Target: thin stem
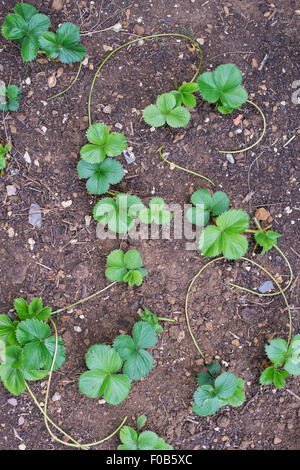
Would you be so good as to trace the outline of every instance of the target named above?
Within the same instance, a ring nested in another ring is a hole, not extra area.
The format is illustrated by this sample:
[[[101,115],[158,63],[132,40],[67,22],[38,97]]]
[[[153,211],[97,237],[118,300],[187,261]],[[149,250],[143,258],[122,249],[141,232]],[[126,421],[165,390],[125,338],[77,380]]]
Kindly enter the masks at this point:
[[[172,322],[176,322],[176,320],[174,319],[166,318],[162,317],[158,317],[156,318],[160,321]]]
[[[243,149],[237,150],[216,150],[220,153],[232,153],[230,154],[244,152],[249,150],[256,146],[262,139],[264,137],[266,130],[267,125],[266,123],[266,119],[264,114],[260,107],[253,102],[249,100],[246,102],[252,105],[258,110],[262,117],[263,123],[263,130],[260,136],[256,142],[249,146]]]
[[[205,361],[205,356],[204,354],[199,347],[191,328],[189,319],[188,308],[188,301],[190,292],[192,287],[194,283],[198,277],[204,270],[207,267],[211,264],[215,262],[226,258],[222,257],[219,257],[210,261],[203,266],[201,268],[198,272],[191,280],[188,287],[185,300],[185,314],[187,326],[189,333],[196,348],[199,353],[203,358]]]
[[[47,101],[49,101],[55,98],[60,96],[65,93],[74,85],[78,78],[82,67],[82,61],[80,61],[80,64],[76,75],[74,79],[70,85],[67,88],[60,92],[55,95],[51,96],[52,97],[47,98]]]
[[[178,33],[158,33],[156,34],[150,35],[136,38],[116,48],[107,55],[98,68],[93,78],[89,93],[88,106],[88,111],[89,125],[93,124],[92,123],[91,116],[91,102],[92,94],[94,86],[96,79],[102,68],[112,55],[123,48],[142,40],[152,39],[158,37],[165,37],[170,36],[181,37],[187,39],[192,42],[199,51],[201,56],[200,59],[200,63],[191,81],[192,82],[194,81],[199,73],[202,63],[203,57],[203,53],[198,43],[188,36]]]
[[[286,291],[290,286],[293,280],[293,272],[290,264],[287,258],[277,245],[274,245],[274,248],[276,248],[282,256],[284,259],[289,269],[290,274],[290,278],[286,286],[282,289],[279,286],[279,291],[272,293],[260,293],[256,291],[231,283],[229,283],[231,286],[250,293],[261,297],[268,296],[272,296],[279,295]],[[250,261],[250,262],[258,267],[271,277],[272,277],[268,271],[260,265],[255,262],[251,260]],[[277,282],[276,283],[278,286]]]
[[[201,178],[207,181],[213,185],[214,187],[215,185],[213,181],[212,181],[208,178],[198,173],[188,169],[182,167],[172,162],[171,162],[164,157],[162,153],[162,148],[163,150],[164,146],[161,146],[158,150],[159,153],[162,159],[170,165],[172,165],[177,168],[192,174]]]
[[[58,334],[57,330],[56,325],[52,319],[50,318],[55,334],[55,347],[51,367],[49,371],[49,376],[46,393],[45,400],[44,409],[42,408],[26,381],[26,385],[27,389],[31,396],[34,402],[43,415],[44,419],[45,425],[51,437],[55,440],[66,446],[80,448],[87,451],[89,447],[98,445],[104,442],[109,439],[119,431],[126,421],[127,417],[124,418],[122,422],[115,431],[114,431],[108,436],[98,441],[86,444],[82,444],[77,441],[68,434],[55,423],[50,419],[47,413],[47,407],[50,390],[51,380],[57,353],[58,343]],[[73,444],[64,441],[57,437],[51,430],[49,426],[48,422],[51,424],[60,432],[70,440],[73,441]]]
[[[57,314],[63,311],[73,307],[79,304],[83,303],[88,300],[98,295],[111,287],[115,284],[116,284],[116,281],[111,284],[93,294],[74,303],[66,307],[64,307],[53,312],[52,313],[51,315]]]

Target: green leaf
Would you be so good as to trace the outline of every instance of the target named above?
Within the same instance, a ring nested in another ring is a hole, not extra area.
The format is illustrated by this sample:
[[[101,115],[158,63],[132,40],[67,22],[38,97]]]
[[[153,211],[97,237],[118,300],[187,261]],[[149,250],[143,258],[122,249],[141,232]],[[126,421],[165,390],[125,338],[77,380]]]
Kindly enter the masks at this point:
[[[28,31],[28,27],[27,23],[20,15],[14,14],[8,14],[6,17],[4,22],[2,26],[2,33],[5,38],[8,39],[12,40],[21,39],[25,36]]]
[[[265,350],[268,357],[273,363],[276,367],[282,365],[286,358],[287,353],[288,349],[286,341],[280,338],[275,338],[277,339],[272,339],[269,343],[269,345],[265,345]]]
[[[145,307],[144,306],[144,311],[141,316],[141,320],[142,320],[150,324],[155,331],[156,333],[160,333],[164,330],[163,329],[158,323],[158,319],[156,315],[151,312]]]
[[[203,385],[208,385],[213,386],[214,384],[214,379],[211,375],[210,373],[206,372],[201,372],[197,374],[197,380],[198,384],[202,386]]]
[[[224,213],[218,217],[216,222],[217,226],[209,226],[205,228],[200,237],[199,244],[199,248],[204,255],[210,257],[219,255],[222,252],[227,259],[237,259],[243,256],[246,252],[248,247],[248,243],[245,237],[244,237],[238,233],[247,229],[249,224],[249,217],[247,213],[241,210],[232,209]]]
[[[9,100],[14,100],[19,99],[20,96],[22,91],[21,88],[18,87],[14,85],[9,85],[6,89],[6,95]]]
[[[203,226],[207,224],[210,216],[210,212],[214,215],[220,215],[228,209],[229,205],[229,200],[227,195],[223,192],[219,191],[215,193],[212,197],[209,191],[205,189],[199,189],[193,193],[191,197],[191,202],[197,207],[191,208],[187,211],[187,217],[190,222],[196,225]]]
[[[206,72],[200,75],[198,79],[198,83],[199,89],[204,100],[213,103],[217,102],[219,100],[217,107],[221,113],[227,114],[232,110],[241,106],[248,99],[248,95],[245,89],[240,84],[242,81],[242,75],[239,69],[233,64],[224,64],[219,66],[218,66],[214,72]]]
[[[194,400],[195,402],[193,406],[193,411],[198,415],[202,416],[206,416],[214,414],[221,406],[219,398],[215,396],[215,392],[212,386],[208,385],[204,385],[199,387],[194,394]]]
[[[46,338],[50,335],[50,327],[45,323],[36,319],[27,319],[27,320],[20,322],[18,325],[16,333],[17,338],[20,344],[24,345],[32,341],[36,340],[40,341]],[[37,368],[39,367],[34,367]]]
[[[216,191],[211,198],[210,207],[211,212],[214,216],[218,216],[228,210],[229,206],[229,199],[226,193],[221,191]]]
[[[0,365],[0,376],[2,381],[4,385],[12,394],[17,395],[21,394],[26,388],[24,377],[20,369],[23,364],[23,352],[21,347],[12,345],[5,348],[5,362]]]
[[[49,371],[50,370],[28,370],[21,368],[20,371],[21,371],[23,375],[25,380],[32,381],[40,380],[44,378],[48,375]]]
[[[139,450],[154,450],[158,442],[158,438],[157,434],[151,431],[144,431],[139,435],[138,440],[138,446]]]
[[[125,149],[127,145],[127,142],[125,138],[122,134],[118,133],[113,133],[108,136],[108,138],[104,148],[107,155],[111,157],[117,156],[121,154]]]
[[[115,133],[109,134],[109,129],[105,124],[101,123],[97,123],[90,126],[87,132],[87,138],[90,143],[82,147],[81,151],[81,155],[82,159],[89,163],[101,163],[104,159],[106,155],[112,157],[120,155],[126,147],[127,143],[125,137],[119,133]]]
[[[94,208],[93,215],[97,221],[104,225],[108,224],[110,230],[117,233],[126,233],[134,226],[134,218],[136,218],[139,212],[144,206],[138,197],[127,194],[119,194],[116,197],[116,201],[110,198],[105,198],[98,202]]]
[[[274,383],[275,387],[278,388],[283,388],[285,385],[285,379],[288,375],[289,377],[289,372],[282,370],[280,370],[273,366],[266,368],[263,372],[260,377],[260,383],[263,385]]]
[[[128,426],[123,426],[120,432],[120,439],[123,444],[127,445],[130,449],[135,450],[137,449],[137,445],[138,435],[136,431],[132,428]]]
[[[92,164],[82,160],[78,163],[77,168],[78,175],[83,178],[88,178],[86,185],[87,190],[93,194],[103,194],[109,190],[110,184],[115,184],[121,181],[124,175],[124,170],[121,164],[117,161],[112,160],[111,158],[106,158],[102,163],[98,164]]]
[[[16,327],[8,316],[4,314],[1,314],[0,317],[0,340],[1,340],[6,342],[9,336],[9,335],[14,334]]]
[[[142,266],[142,260],[139,251],[132,249],[131,249],[127,251],[124,257],[124,261],[125,265],[128,270],[133,270]]]
[[[151,126],[155,127],[159,127],[163,126],[166,122],[165,116],[164,115],[159,109],[156,105],[149,105],[144,109],[143,114],[143,118],[145,122]]]
[[[238,385],[237,378],[232,373],[228,372],[223,373],[215,379],[215,388],[219,397],[225,399],[227,399],[233,395],[236,390]]]
[[[212,361],[212,362],[206,365],[206,366],[209,371],[209,372],[212,376],[216,376],[220,373],[221,367],[216,361]]]
[[[69,63],[81,61],[86,56],[86,49],[82,45],[78,44],[80,37],[80,32],[78,27],[72,23],[67,22],[60,25],[57,30],[57,34],[51,33],[43,34],[39,39],[39,46],[52,58],[58,57],[62,63]]]
[[[190,113],[186,108],[176,105],[176,99],[173,93],[165,93],[157,98],[156,105],[151,105],[145,108],[143,112],[143,118],[150,126],[159,127],[163,126],[167,122],[169,126],[176,128],[184,126],[189,122],[190,118]]]
[[[154,361],[153,357],[144,349],[153,347],[157,340],[157,336],[153,328],[147,323],[142,321],[136,323],[133,328],[133,338],[127,335],[119,335],[115,340],[113,346],[115,350],[119,353],[121,357],[125,362],[123,369],[123,372],[129,376],[132,380],[137,380],[148,375],[153,366]]]
[[[198,86],[197,84],[193,82],[189,82],[184,84],[179,87],[179,92],[184,93],[188,93],[188,94],[196,92],[198,90]]]
[[[149,224],[153,222],[159,225],[169,223],[172,218],[171,212],[164,209],[165,203],[163,199],[158,197],[153,197],[149,203],[149,208],[145,208],[139,211],[138,215],[140,219],[143,223]]]
[[[137,428],[137,430],[139,430],[143,427],[147,420],[147,417],[145,415],[142,415],[138,416],[136,424]]]
[[[270,230],[266,232],[266,233],[262,231],[259,231],[254,234],[255,239],[258,244],[263,247],[261,254],[263,254],[268,251],[274,246],[277,246],[277,240],[281,235],[276,232]]]
[[[79,379],[79,387],[80,391],[89,397],[94,398],[98,398],[104,394],[105,401],[114,405],[121,403],[129,394],[131,386],[131,382],[127,375],[115,373],[122,367],[122,362],[121,358],[117,352],[109,346],[105,345],[92,345],[89,349],[86,355],[87,368],[93,369],[83,373]]]
[[[107,259],[107,263],[109,266],[116,267],[123,267],[125,263],[124,260],[124,254],[122,250],[116,249],[117,250],[113,250],[108,256]]]
[[[22,17],[26,22],[29,22],[33,15],[35,15],[38,13],[37,11],[32,5],[24,3],[18,3],[20,4],[16,4],[14,8],[15,13]]]
[[[169,126],[173,128],[183,127],[187,125],[190,120],[191,116],[189,111],[185,108],[180,106],[175,108],[168,113],[166,117],[166,121]]]
[[[227,400],[228,404],[229,404],[234,407],[238,407],[242,405],[243,402],[244,404],[245,399],[245,395],[243,391],[244,385],[244,381],[240,378],[238,378],[237,381],[237,386],[235,391],[232,396],[230,396]]]
[[[293,375],[299,375],[300,373],[300,335],[296,335],[292,340],[289,347],[287,355],[288,355],[287,361],[286,362],[284,366],[284,369]]]

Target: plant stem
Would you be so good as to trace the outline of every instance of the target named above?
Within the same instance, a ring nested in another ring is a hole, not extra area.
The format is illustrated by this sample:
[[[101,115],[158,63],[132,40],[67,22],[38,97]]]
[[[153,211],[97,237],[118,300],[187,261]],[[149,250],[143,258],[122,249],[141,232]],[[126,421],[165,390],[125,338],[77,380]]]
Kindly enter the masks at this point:
[[[185,314],[187,326],[189,333],[196,348],[199,353],[203,358],[205,361],[205,356],[204,354],[199,347],[191,328],[189,319],[188,308],[188,304],[189,294],[194,283],[198,277],[204,270],[207,267],[211,264],[215,262],[226,258],[222,257],[219,257],[210,261],[203,266],[201,268],[198,272],[191,280],[188,287],[185,300]]]
[[[158,152],[163,160],[167,162],[170,165],[172,165],[177,168],[192,174],[201,178],[207,181],[213,185],[214,187],[215,185],[213,181],[212,181],[208,178],[198,173],[188,169],[182,167],[176,164],[171,162],[164,157],[162,153],[162,148],[163,150],[164,146],[161,146],[158,150]]]
[[[265,134],[267,125],[266,123],[266,119],[264,114],[260,107],[253,102],[249,100],[246,102],[252,105],[258,110],[262,117],[263,123],[263,129],[261,134],[257,141],[251,145],[243,149],[237,150],[221,150],[215,149],[220,153],[232,153],[230,154],[237,153],[246,152],[246,151],[251,149],[254,147],[261,141]]]
[[[174,319],[166,318],[162,317],[158,317],[156,318],[160,321],[172,322],[176,322],[176,320]]]
[[[82,61],[80,61],[80,64],[76,75],[74,79],[70,85],[62,91],[48,98],[47,97],[47,101],[49,101],[55,98],[60,96],[65,93],[74,85],[78,78],[82,67]]]
[[[127,415],[123,420],[116,430],[106,437],[98,441],[86,444],[82,444],[77,441],[68,434],[55,423],[50,419],[47,413],[47,407],[53,370],[57,353],[58,343],[58,334],[56,326],[53,320],[50,318],[55,334],[55,347],[51,367],[49,371],[49,376],[46,393],[45,400],[44,409],[42,408],[27,382],[25,382],[27,389],[31,396],[34,402],[43,415],[44,419],[45,425],[50,435],[53,439],[66,446],[80,448],[87,451],[89,447],[95,446],[100,444],[111,438],[113,436],[122,428],[127,419]],[[51,424],[60,432],[70,440],[73,441],[73,444],[64,441],[57,437],[51,430],[49,426],[48,422]]]
[[[64,307],[53,312],[52,313],[51,315],[57,314],[63,311],[73,307],[79,304],[83,303],[88,300],[98,295],[111,287],[115,284],[116,284],[116,281],[111,284],[93,294],[78,301],[66,307]]]
[[[137,38],[126,43],[116,48],[107,55],[98,68],[93,78],[89,93],[88,106],[88,111],[89,125],[93,124],[92,123],[91,116],[91,100],[92,94],[96,79],[102,68],[112,55],[123,48],[142,40],[146,40],[155,38],[160,37],[165,37],[169,36],[180,37],[187,39],[194,44],[197,49],[199,50],[200,54],[200,63],[191,81],[192,82],[194,81],[199,73],[202,63],[203,57],[203,53],[198,43],[188,36],[178,33],[158,33],[156,34],[150,35]]]
[[[260,293],[256,291],[231,283],[229,283],[231,286],[250,293],[261,297],[268,296],[273,296],[281,294],[287,290],[290,286],[293,280],[293,272],[290,264],[287,258],[277,245],[274,245],[274,248],[276,248],[284,259],[289,269],[290,274],[290,278],[286,286],[282,289],[279,286],[279,291],[272,293]],[[268,271],[260,265],[255,262],[251,260],[250,261],[251,263],[255,265],[261,269],[272,278],[272,277]],[[275,280],[275,282],[278,287],[278,284]]]

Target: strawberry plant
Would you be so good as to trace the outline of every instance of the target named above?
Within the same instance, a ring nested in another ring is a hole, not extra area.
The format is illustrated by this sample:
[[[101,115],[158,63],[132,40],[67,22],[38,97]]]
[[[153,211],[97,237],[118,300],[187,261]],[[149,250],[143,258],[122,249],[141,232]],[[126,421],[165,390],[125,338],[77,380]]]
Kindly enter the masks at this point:
[[[90,143],[85,145],[81,149],[80,153],[82,159],[87,162],[93,164],[99,164],[104,160],[106,156],[113,157],[120,155],[125,149],[127,144],[125,137],[121,134],[116,132],[112,133],[109,133],[109,127],[102,123],[96,123],[89,127],[86,134],[87,138]]]
[[[4,145],[0,144],[0,164],[1,176],[3,173],[4,168],[5,170],[6,164],[6,156],[10,150],[10,146],[7,144]]]
[[[285,379],[291,375],[300,375],[300,335],[296,335],[289,344],[282,338],[277,338],[270,340],[265,349],[267,356],[272,363],[272,365],[266,368],[260,376],[260,384],[265,385],[273,383],[276,388],[283,388],[285,385]]]
[[[211,216],[218,216],[229,209],[229,199],[225,192],[217,191],[212,196],[208,190],[204,189],[199,189],[194,192],[191,197],[191,202],[195,207],[188,209],[186,216],[191,223],[198,225],[203,226],[207,224]]]
[[[80,178],[87,179],[86,188],[90,193],[100,195],[106,193],[109,189],[111,184],[115,184],[119,183],[122,179],[124,175],[124,169],[122,165],[117,161],[110,159],[112,158],[107,158],[100,163],[89,163],[83,160],[80,161],[77,166],[77,171]]]
[[[93,216],[95,220],[103,225],[108,225],[108,227],[112,232],[119,233],[127,233],[134,225],[134,220],[138,217],[140,210],[144,209],[144,205],[138,197],[131,195],[118,193],[115,199],[111,198],[104,198],[96,204],[93,210]]]
[[[145,208],[140,210],[138,216],[141,221],[146,224],[150,224],[153,222],[159,225],[165,224],[170,222],[172,218],[171,212],[165,209],[165,203],[163,199],[159,197],[153,197],[149,203],[149,208]]]
[[[91,398],[98,398],[103,395],[106,402],[113,405],[116,405],[122,402],[129,394],[131,386],[131,381],[126,374],[117,373],[122,367],[123,362],[120,356],[111,346],[105,345],[97,345],[97,344],[90,347],[86,354],[86,364],[89,370],[85,372],[80,376],[78,384],[80,392]]]
[[[132,427],[128,426],[124,426],[120,432],[120,439],[122,444],[118,446],[118,450],[171,450],[174,448],[168,444],[161,438],[155,433],[151,431],[145,431],[138,433],[145,424],[147,420],[146,416],[142,415],[137,418],[136,425],[136,432]]]
[[[48,30],[50,25],[50,21],[49,17],[43,14],[39,14],[33,6],[25,3],[19,3],[14,6],[15,14],[8,14],[2,26],[2,34],[7,39],[13,40],[21,46],[21,54],[24,61],[31,61],[36,58],[39,48],[39,37]]]
[[[181,106],[179,105],[183,104],[188,107],[192,108],[196,106],[196,97],[192,94],[199,90],[198,89],[198,85],[193,82],[189,82],[191,83],[184,83],[184,84],[180,86],[178,90],[172,90],[171,93],[176,99],[176,106]]]
[[[248,98],[248,94],[241,84],[242,80],[242,72],[233,64],[222,64],[216,68],[214,72],[205,72],[200,75],[197,82],[201,94],[204,100],[210,103],[216,103],[216,106],[220,113],[225,114],[231,113],[235,108],[240,108],[242,104],[246,102]]]
[[[198,374],[197,379],[199,386],[194,394],[194,401],[193,410],[197,415],[206,416],[216,413],[222,406],[226,406],[228,404],[234,407],[240,406],[245,400],[245,395],[243,391],[244,385],[244,381],[240,378],[236,378],[235,375],[229,372],[225,372],[219,375],[220,369],[219,364],[212,362],[211,364],[207,365],[208,373],[202,373]]]
[[[14,303],[19,320],[12,321],[8,315],[0,315],[0,340],[4,346],[4,350],[1,355],[3,362],[0,366],[0,377],[4,385],[12,394],[17,395],[21,394],[25,389],[27,380],[39,380],[43,378],[48,374],[53,362],[54,352],[56,349],[56,355],[53,369],[56,370],[62,366],[65,361],[65,351],[62,339],[58,338],[57,349],[56,346],[56,336],[51,336],[51,331],[49,326],[46,322],[51,314],[51,307],[43,307],[41,300],[37,297],[28,305],[24,299],[18,298]]]
[[[144,349],[153,347],[157,341],[157,337],[155,331],[148,323],[140,321],[135,324],[133,328],[133,337],[126,335],[121,335],[116,338],[113,344],[113,348],[107,345],[94,345],[89,348],[86,355],[86,364],[89,370],[83,373],[79,379],[79,390],[90,398],[98,398],[103,395],[106,402],[113,405],[121,403],[129,394],[131,387],[131,380],[137,380],[148,375],[153,366],[154,362],[153,357]],[[123,374],[118,372],[123,368]]]
[[[108,255],[107,259],[107,263],[108,267],[105,272],[106,277],[110,280],[114,282],[128,282],[129,286],[135,286],[133,285],[141,286],[143,279],[143,277],[147,275],[147,270],[142,267],[142,261],[139,251],[131,249],[124,254],[122,250],[114,250]]]
[[[7,87],[1,87],[0,90],[0,94],[1,96],[5,96],[6,100],[6,102],[0,104],[0,111],[17,111],[19,108],[19,102],[21,98],[22,92],[21,88],[18,87],[14,85],[10,85]]]
[[[141,320],[142,320],[150,324],[155,331],[157,333],[161,333],[163,330],[162,326],[157,322],[159,322],[159,318],[148,309],[146,307],[142,307],[144,308],[144,310],[141,316]]]
[[[67,64],[68,63],[79,62],[86,56],[86,48],[79,43],[80,37],[80,30],[75,24],[67,22],[60,25],[57,30],[56,34],[52,32],[45,32],[39,37],[38,42],[43,52],[44,52],[52,59],[59,58],[60,62]]]
[[[183,127],[188,124],[190,118],[190,114],[188,110],[182,106],[176,104],[176,100],[175,96],[171,93],[165,93],[157,98],[156,105],[151,105],[146,107],[143,112],[143,117],[146,123],[154,127],[161,127],[167,123],[169,126],[174,128]]]

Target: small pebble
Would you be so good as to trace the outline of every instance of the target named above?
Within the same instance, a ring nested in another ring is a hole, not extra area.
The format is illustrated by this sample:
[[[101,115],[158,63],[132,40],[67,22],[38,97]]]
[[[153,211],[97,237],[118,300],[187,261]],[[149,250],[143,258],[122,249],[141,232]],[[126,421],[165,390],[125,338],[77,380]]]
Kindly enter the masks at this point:
[[[235,162],[235,161],[232,154],[228,153],[227,155],[226,153],[226,157],[229,162],[229,163],[234,164]]]
[[[61,399],[61,395],[57,392],[56,391],[52,397],[52,401],[54,402],[62,400]]]
[[[274,286],[273,285],[272,281],[266,281],[264,282],[259,286],[258,291],[261,293],[266,293],[272,290]]]
[[[7,404],[8,403],[13,406],[16,407],[17,405],[17,400],[15,398],[11,398],[7,400]]]

